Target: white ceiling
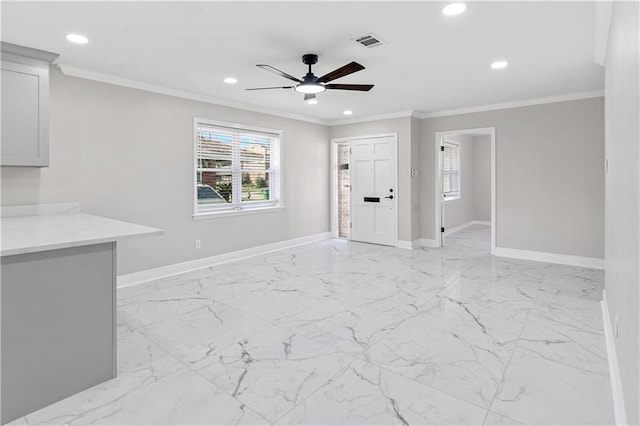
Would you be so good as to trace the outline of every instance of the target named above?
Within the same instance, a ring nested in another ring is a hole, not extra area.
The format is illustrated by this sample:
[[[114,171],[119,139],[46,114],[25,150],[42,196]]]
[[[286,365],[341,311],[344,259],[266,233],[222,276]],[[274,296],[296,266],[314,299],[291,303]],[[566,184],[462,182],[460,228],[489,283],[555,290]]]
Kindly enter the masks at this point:
[[[602,90],[604,70],[593,62],[595,2],[468,2],[467,11],[460,16],[446,17],[440,11],[447,2],[187,2],[6,2],[2,3],[2,41],[60,53],[58,64],[282,112],[327,120],[343,119],[342,110],[354,110],[353,118],[407,111],[430,112]],[[335,81],[339,83],[375,83],[371,92],[328,91],[319,95],[319,105],[306,105],[301,95],[290,90],[244,91],[250,87],[289,85],[290,81],[256,67],[258,63],[268,64],[301,78],[306,71],[300,55],[315,52],[320,58],[313,71],[319,76],[353,60],[365,66],[365,70]],[[351,40],[371,32],[387,43],[369,50]],[[66,33],[80,33],[89,37],[90,43],[81,47],[65,41]],[[509,68],[496,71],[489,68],[491,61],[505,58],[511,63]],[[235,76],[240,82],[233,86],[222,83],[225,76]]]

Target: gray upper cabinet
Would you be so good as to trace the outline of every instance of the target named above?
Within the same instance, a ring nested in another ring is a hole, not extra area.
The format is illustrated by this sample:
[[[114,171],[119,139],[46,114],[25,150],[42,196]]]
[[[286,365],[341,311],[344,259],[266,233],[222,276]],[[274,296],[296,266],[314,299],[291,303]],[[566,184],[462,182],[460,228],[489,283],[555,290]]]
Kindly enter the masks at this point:
[[[10,44],[3,42],[1,46],[2,55],[1,66],[1,139],[0,166],[30,166],[43,167],[49,165],[49,65],[58,55],[43,51]]]

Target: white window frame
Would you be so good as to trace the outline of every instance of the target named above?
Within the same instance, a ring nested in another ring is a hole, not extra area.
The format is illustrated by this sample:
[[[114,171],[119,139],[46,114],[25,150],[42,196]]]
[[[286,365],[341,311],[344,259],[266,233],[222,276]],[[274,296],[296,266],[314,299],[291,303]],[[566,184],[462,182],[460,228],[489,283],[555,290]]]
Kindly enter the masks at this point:
[[[196,220],[201,219],[232,216],[274,211],[279,211],[284,209],[282,193],[282,161],[283,131],[240,124],[195,117],[193,123],[193,169],[192,173],[193,179],[192,189],[193,193],[193,216]],[[268,134],[276,138],[276,152],[271,151],[270,160],[270,168],[265,171],[269,173],[269,187],[271,200],[260,202],[241,202],[242,180],[242,170],[240,166],[240,156],[238,147],[233,148],[232,167],[227,171],[232,173],[232,199],[241,201],[219,205],[212,205],[204,207],[198,205],[198,172],[203,170],[198,167],[198,129],[199,125],[218,127],[222,130]]]
[[[453,201],[461,199],[461,188],[462,184],[461,173],[461,147],[459,143],[445,140],[442,146],[446,148],[447,145],[455,148],[457,154],[455,159],[456,161],[456,167],[458,179],[457,178],[458,188],[458,192],[453,192],[445,193],[442,188],[442,192],[443,198],[445,202]],[[441,179],[443,179],[445,174],[443,169]],[[455,194],[453,195],[446,195],[448,194]],[[443,159],[443,165],[444,163],[444,157]]]

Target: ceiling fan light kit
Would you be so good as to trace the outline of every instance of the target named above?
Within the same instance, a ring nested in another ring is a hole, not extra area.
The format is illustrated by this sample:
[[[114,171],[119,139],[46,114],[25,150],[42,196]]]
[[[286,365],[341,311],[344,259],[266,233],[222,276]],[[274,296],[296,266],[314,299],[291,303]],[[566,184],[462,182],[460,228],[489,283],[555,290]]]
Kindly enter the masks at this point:
[[[370,84],[326,84],[332,81],[365,69],[365,67],[355,62],[352,62],[318,78],[312,71],[312,66],[318,62],[318,55],[314,54],[305,54],[302,57],[302,62],[308,66],[308,71],[302,80],[266,64],[257,64],[258,67],[274,73],[293,81],[299,84],[292,86],[267,87],[246,89],[247,90],[284,89],[293,89],[297,92],[305,94],[304,100],[308,101],[315,98],[315,94],[321,93],[328,89],[339,90],[362,91],[370,91],[374,86]]]

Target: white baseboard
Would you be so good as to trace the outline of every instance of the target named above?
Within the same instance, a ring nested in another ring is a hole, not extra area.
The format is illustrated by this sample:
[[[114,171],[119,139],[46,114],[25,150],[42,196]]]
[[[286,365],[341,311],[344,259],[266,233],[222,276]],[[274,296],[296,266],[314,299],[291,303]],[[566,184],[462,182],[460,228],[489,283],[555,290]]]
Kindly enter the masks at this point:
[[[512,258],[535,261],[552,263],[583,267],[597,269],[604,269],[604,259],[569,255],[534,251],[499,247],[495,247],[495,256]]]
[[[413,249],[417,248],[421,246],[421,241],[422,240],[419,239],[411,241],[403,240],[399,240],[398,239],[396,248],[407,249]]]
[[[298,238],[250,248],[193,260],[137,272],[118,276],[117,281],[117,287],[121,288],[139,284],[150,281],[187,272],[212,266],[239,260],[250,257],[293,247],[331,238],[331,232],[326,232]]]
[[[450,229],[445,231],[444,235],[447,236],[454,233],[473,225],[491,226],[491,222],[489,221],[479,221],[473,220]]]
[[[420,246],[424,247],[433,248],[439,248],[440,246],[435,239],[421,239],[420,242]]]
[[[470,222],[464,223],[455,227],[445,230],[444,236],[447,236],[454,233],[473,225],[473,223],[471,220]]]
[[[478,221],[474,220],[473,222],[472,220],[472,224],[477,225],[487,226],[491,226],[491,221]]]
[[[615,344],[615,338],[613,328],[610,319],[607,300],[605,291],[603,289],[603,299],[601,302],[605,340],[607,351],[612,394],[613,403],[616,425],[627,425],[627,423],[623,393],[620,373]]]

